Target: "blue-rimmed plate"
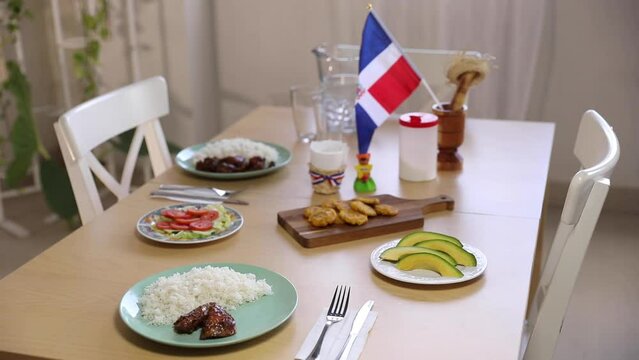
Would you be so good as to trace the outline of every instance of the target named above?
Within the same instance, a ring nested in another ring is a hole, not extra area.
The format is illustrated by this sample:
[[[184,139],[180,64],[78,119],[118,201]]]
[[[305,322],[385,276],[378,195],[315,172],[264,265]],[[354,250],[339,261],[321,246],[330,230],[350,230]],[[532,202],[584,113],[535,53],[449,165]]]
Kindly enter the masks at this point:
[[[296,308],[298,301],[296,289],[290,281],[281,275],[272,271],[252,265],[232,263],[208,263],[206,264],[189,265],[171,269],[150,276],[137,283],[127,291],[121,299],[119,311],[121,318],[127,326],[140,335],[157,342],[182,347],[201,348],[225,346],[249,340],[264,334],[278,327],[290,317]],[[251,303],[244,304],[229,312],[236,322],[236,335],[217,339],[199,340],[200,330],[190,334],[178,334],[173,331],[172,325],[155,326],[149,324],[142,318],[138,302],[145,288],[161,277],[186,272],[195,267],[203,267],[208,265],[218,267],[228,267],[240,273],[251,273],[255,275],[257,280],[263,279],[271,286],[273,294],[262,297]]]
[[[287,165],[291,160],[292,156],[290,151],[282,146],[277,144],[261,141],[253,140],[255,141],[264,144],[273,148],[276,150],[278,155],[274,165],[275,166],[259,170],[234,173],[221,173],[202,171],[196,169],[193,160],[194,155],[208,143],[204,143],[191,146],[180,151],[176,156],[176,163],[180,168],[189,173],[202,177],[223,180],[227,180],[244,179],[262,176],[273,172]]]
[[[438,285],[458,283],[468,281],[481,275],[485,270],[487,266],[487,258],[480,250],[467,244],[463,244],[463,248],[474,255],[477,261],[477,266],[466,266],[458,265],[457,267],[463,274],[462,278],[444,277],[433,271],[422,269],[417,269],[409,271],[404,271],[396,268],[395,263],[380,259],[380,255],[386,250],[396,246],[400,240],[393,240],[378,247],[371,253],[370,260],[372,267],[381,274],[390,278],[403,282],[416,284],[433,285]]]
[[[190,204],[176,204],[154,210],[146,214],[139,219],[137,223],[137,231],[143,236],[151,240],[164,243],[177,244],[192,244],[209,242],[219,240],[227,237],[238,231],[243,226],[243,217],[238,211],[232,208],[224,206],[225,210],[228,212],[232,219],[230,226],[226,229],[218,233],[213,233],[207,237],[195,239],[171,239],[166,233],[157,231],[152,226],[163,210],[172,209],[181,209],[185,207],[204,207],[208,204]]]

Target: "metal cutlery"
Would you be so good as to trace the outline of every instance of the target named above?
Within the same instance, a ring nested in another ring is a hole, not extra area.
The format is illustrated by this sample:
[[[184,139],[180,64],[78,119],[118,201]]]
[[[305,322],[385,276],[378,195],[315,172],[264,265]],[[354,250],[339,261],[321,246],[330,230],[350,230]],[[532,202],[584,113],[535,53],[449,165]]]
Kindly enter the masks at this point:
[[[335,291],[328,310],[326,318],[327,319],[322,331],[315,345],[310,354],[305,360],[310,360],[317,359],[319,355],[324,337],[328,328],[333,324],[342,321],[346,314],[350,296],[350,287],[342,286],[338,286]]]
[[[359,310],[353,322],[351,330],[348,338],[346,343],[339,356],[338,360],[346,360],[348,357],[354,343],[354,342],[362,328],[375,302],[369,299]]]
[[[244,190],[242,189],[238,190],[234,190],[224,189],[213,187],[198,187],[186,185],[174,184],[161,184],[159,190],[196,190],[211,191],[217,195],[223,197],[231,196]]]
[[[221,202],[230,204],[245,205],[249,205],[249,203],[245,201],[237,199],[231,199],[224,197],[214,195],[208,196],[200,194],[194,194],[186,193],[182,191],[175,191],[160,190],[156,191],[153,191],[150,193],[151,197],[158,198],[165,198],[176,201],[189,202]]]

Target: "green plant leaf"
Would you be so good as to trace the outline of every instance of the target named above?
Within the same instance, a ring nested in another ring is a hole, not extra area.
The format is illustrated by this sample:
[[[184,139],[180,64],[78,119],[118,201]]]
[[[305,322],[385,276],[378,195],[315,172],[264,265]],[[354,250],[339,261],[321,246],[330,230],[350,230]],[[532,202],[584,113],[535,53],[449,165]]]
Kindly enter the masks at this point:
[[[9,61],[6,63],[8,76],[3,85],[5,89],[13,94],[16,99],[16,106],[18,106],[18,111],[25,110],[29,110],[30,114],[31,104],[31,100],[30,87],[28,81],[22,72],[18,64],[14,61]]]
[[[100,29],[100,38],[104,40],[108,39],[110,35],[110,32],[108,28],[106,27],[104,27]]]
[[[61,166],[53,160],[40,160],[40,175],[42,186],[42,190],[49,208],[62,218],[70,221],[78,215],[78,210],[73,192],[67,172],[65,168]]]
[[[100,43],[96,40],[90,40],[87,44],[85,48],[86,56],[90,61],[97,61],[99,57],[100,53]]]
[[[17,116],[10,133],[9,137],[11,141],[14,158],[10,163],[7,170],[7,186],[12,187],[17,186],[24,178],[27,174],[29,167],[39,145],[38,137],[33,118],[31,106],[31,99],[29,83],[17,64],[10,60],[7,64],[8,78],[3,84],[4,88],[13,94],[15,101]]]
[[[95,30],[97,26],[97,22],[95,17],[86,12],[83,12],[82,17],[82,23],[84,28],[90,30]]]
[[[18,116],[11,132],[10,136],[14,157],[7,169],[6,179],[8,187],[16,187],[26,177],[27,173],[37,149],[37,141],[33,127],[32,121],[25,120],[23,116]]]

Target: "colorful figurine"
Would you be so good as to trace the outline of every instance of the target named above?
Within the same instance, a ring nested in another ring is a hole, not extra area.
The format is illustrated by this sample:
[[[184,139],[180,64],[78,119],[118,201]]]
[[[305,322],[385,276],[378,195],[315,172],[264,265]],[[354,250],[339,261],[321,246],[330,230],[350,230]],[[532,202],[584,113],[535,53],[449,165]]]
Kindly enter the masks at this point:
[[[369,162],[370,158],[370,153],[366,153],[364,154],[358,154],[357,157],[359,164],[355,166],[357,173],[357,178],[354,183],[354,190],[359,193],[368,193],[376,191],[376,185],[374,181],[371,177],[372,166]]]

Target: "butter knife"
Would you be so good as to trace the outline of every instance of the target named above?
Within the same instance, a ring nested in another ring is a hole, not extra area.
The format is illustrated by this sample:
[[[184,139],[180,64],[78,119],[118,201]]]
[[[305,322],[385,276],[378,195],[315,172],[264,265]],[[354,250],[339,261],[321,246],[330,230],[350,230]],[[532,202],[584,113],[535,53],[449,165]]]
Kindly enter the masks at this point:
[[[236,199],[231,199],[223,197],[210,196],[196,195],[167,191],[153,191],[149,194],[154,198],[164,198],[176,201],[188,202],[192,203],[196,202],[211,203],[217,203],[221,202],[229,204],[245,205],[249,205],[249,203],[245,201]]]
[[[338,359],[341,360],[346,360],[348,357],[354,343],[354,342],[362,328],[374,304],[374,300],[368,300],[359,310],[356,315],[348,338],[346,343]]]

